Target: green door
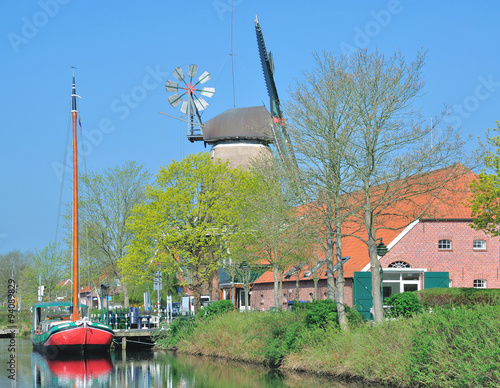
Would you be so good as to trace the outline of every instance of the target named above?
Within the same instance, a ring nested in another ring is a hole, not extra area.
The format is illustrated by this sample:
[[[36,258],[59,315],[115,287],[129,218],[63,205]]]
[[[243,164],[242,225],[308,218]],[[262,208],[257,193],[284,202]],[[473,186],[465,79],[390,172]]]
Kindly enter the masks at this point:
[[[435,288],[449,288],[449,273],[447,272],[425,272],[424,275],[424,289]]]
[[[371,309],[373,306],[373,301],[371,292],[372,288],[371,272],[354,272],[354,305],[359,312],[367,319],[374,319],[371,313]]]

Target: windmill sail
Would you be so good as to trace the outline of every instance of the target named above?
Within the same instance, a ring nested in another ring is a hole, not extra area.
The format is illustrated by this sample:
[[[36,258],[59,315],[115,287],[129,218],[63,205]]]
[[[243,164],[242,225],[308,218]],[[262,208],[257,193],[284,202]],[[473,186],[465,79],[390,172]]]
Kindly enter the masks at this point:
[[[188,66],[187,77],[181,66],[173,70],[173,75],[178,82],[171,80],[166,80],[165,88],[168,93],[175,93],[168,97],[169,104],[174,108],[181,105],[180,109],[182,113],[187,115],[188,119],[182,121],[186,121],[188,125],[188,138],[191,142],[203,140],[203,123],[201,119],[200,112],[206,109],[209,105],[207,101],[198,95],[206,97],[212,97],[215,92],[215,87],[197,87],[211,79],[210,73],[205,71],[196,79],[198,67],[195,63]]]
[[[272,53],[267,51],[262,31],[256,16],[255,22],[255,26],[258,48],[262,66],[267,89],[270,100],[270,109],[273,117],[276,145],[283,161],[286,163],[289,161],[296,166],[297,164],[289,136],[286,130],[281,109],[280,103],[274,78],[274,65],[272,59]]]

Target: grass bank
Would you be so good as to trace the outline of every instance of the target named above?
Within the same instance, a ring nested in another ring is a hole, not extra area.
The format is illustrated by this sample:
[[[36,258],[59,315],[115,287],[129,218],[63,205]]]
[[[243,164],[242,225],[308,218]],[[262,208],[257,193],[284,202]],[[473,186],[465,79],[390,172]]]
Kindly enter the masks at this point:
[[[160,347],[174,346],[180,352],[265,364],[287,370],[309,372],[401,386],[469,387],[474,386],[500,386],[500,305],[460,305],[455,307],[445,308],[435,307],[432,313],[424,312],[409,318],[392,319],[374,326],[368,323],[361,323],[355,317],[351,319],[350,330],[346,332],[340,330],[336,321],[336,315],[323,311],[312,314],[308,311],[264,313],[260,312],[243,313],[233,312],[216,314],[193,321],[177,321],[167,335],[157,340]]]
[[[10,317],[11,312],[5,308],[0,308],[0,328],[6,328],[13,325],[19,329],[18,337],[29,337],[31,329],[31,311],[28,309],[24,309],[20,311],[16,310],[14,312],[14,323],[11,322]]]

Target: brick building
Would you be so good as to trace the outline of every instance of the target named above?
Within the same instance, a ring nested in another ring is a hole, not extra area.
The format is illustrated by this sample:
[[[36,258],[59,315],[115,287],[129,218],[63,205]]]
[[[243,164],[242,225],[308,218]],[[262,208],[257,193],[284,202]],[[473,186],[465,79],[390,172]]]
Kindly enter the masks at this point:
[[[432,277],[436,274],[442,274],[440,286],[488,288],[500,288],[499,240],[480,231],[475,231],[469,226],[472,221],[469,208],[464,205],[464,200],[469,196],[468,183],[477,176],[469,171],[459,175],[443,187],[438,195],[422,194],[404,203],[400,203],[385,215],[379,218],[379,227],[376,237],[381,238],[388,249],[387,254],[379,258],[383,275],[383,295],[387,298],[390,294],[406,291],[419,290],[430,287]],[[356,275],[360,277],[363,272],[368,273],[370,269],[367,245],[356,237],[343,237],[342,255],[344,260],[345,292],[345,301],[349,306],[358,305],[355,294]],[[283,279],[282,294],[283,299],[281,308],[287,307],[288,301],[297,299],[296,280],[299,275],[299,299],[306,301],[312,300],[314,296],[313,282],[306,268],[298,274]],[[274,306],[273,272],[269,271],[258,278],[252,286],[250,303],[251,309],[268,310]],[[326,299],[326,269],[324,266],[318,284],[318,299]],[[448,173],[451,169],[443,169],[432,174],[432,179],[439,181],[444,173]],[[344,233],[360,228],[347,222],[343,227]]]

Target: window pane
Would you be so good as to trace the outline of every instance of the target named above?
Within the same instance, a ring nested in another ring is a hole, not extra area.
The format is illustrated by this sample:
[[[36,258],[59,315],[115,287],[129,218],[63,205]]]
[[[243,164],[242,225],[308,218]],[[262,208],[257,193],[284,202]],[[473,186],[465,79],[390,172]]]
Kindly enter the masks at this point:
[[[419,280],[419,274],[417,273],[403,273],[402,275],[402,279],[405,280]]]
[[[474,279],[473,286],[475,288],[486,288],[486,280],[476,279],[475,281]]]
[[[418,285],[414,284],[404,284],[404,292],[413,291],[417,291],[418,289]]]
[[[451,250],[451,240],[439,240],[438,245],[438,249],[447,250]]]
[[[486,249],[486,241],[484,240],[475,240],[473,243],[473,249]]]
[[[383,272],[383,280],[400,280],[400,273],[387,272]]]
[[[383,297],[385,298],[393,294],[399,293],[400,291],[400,283],[398,282],[383,282]]]

